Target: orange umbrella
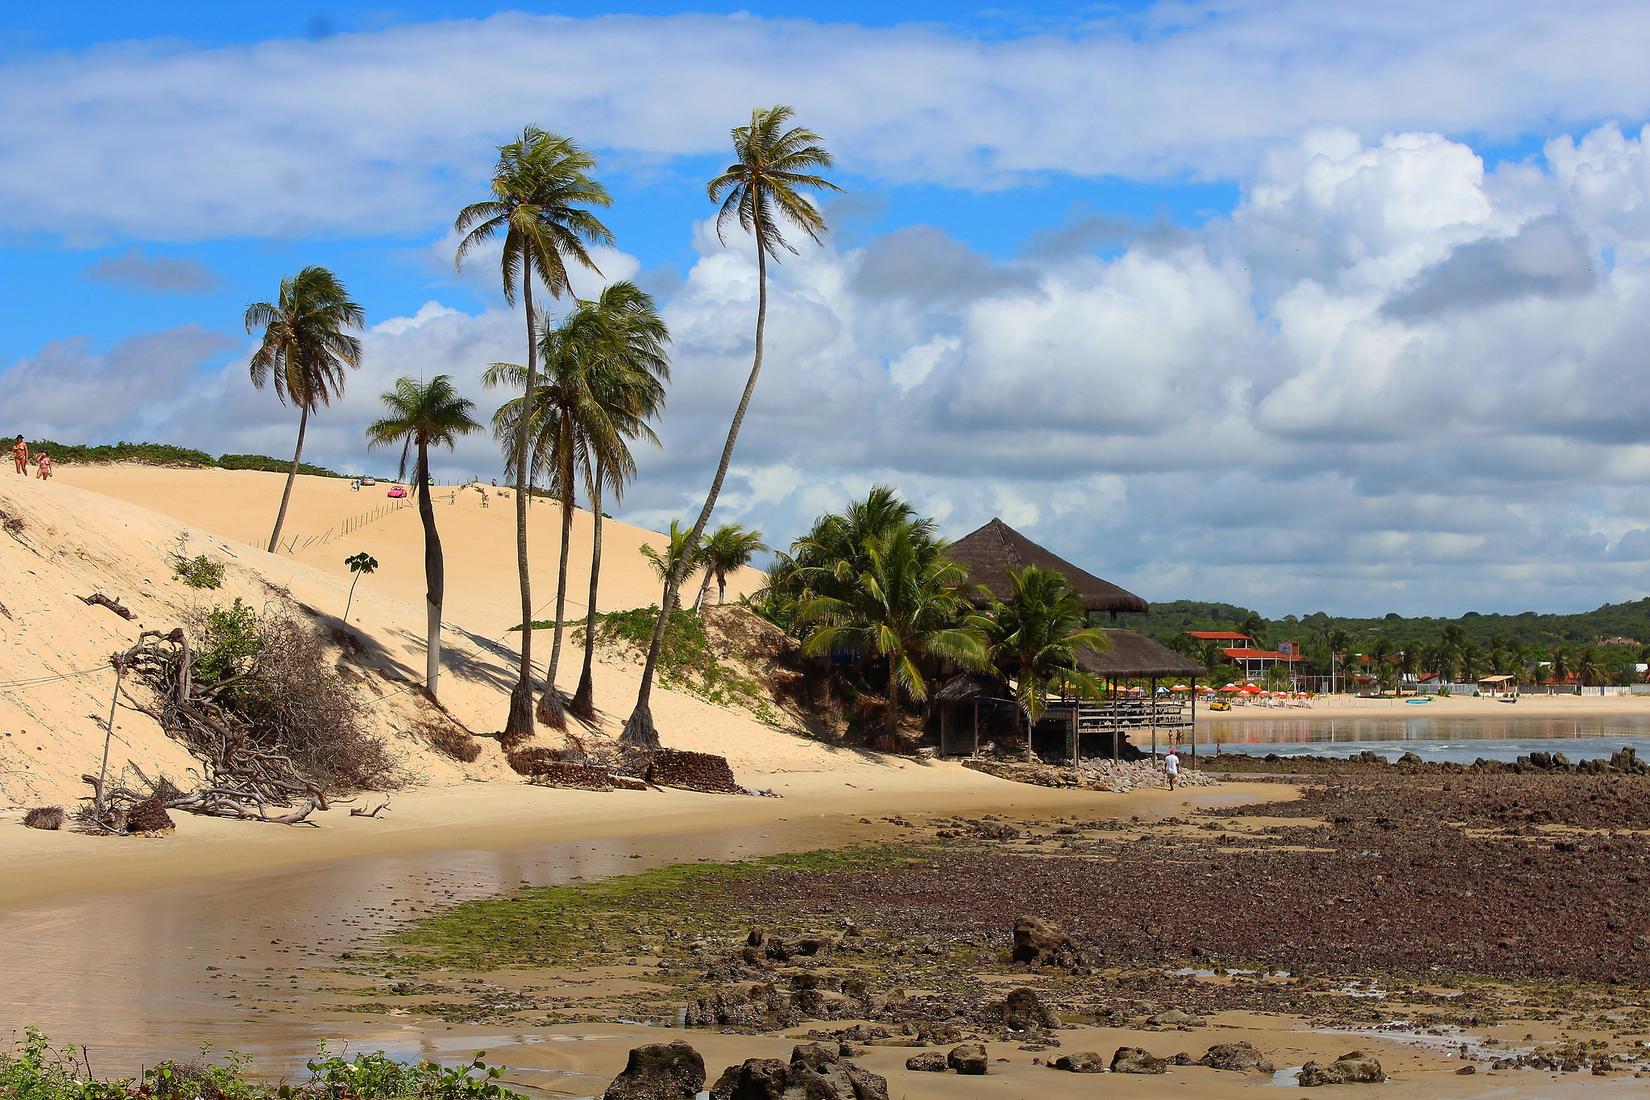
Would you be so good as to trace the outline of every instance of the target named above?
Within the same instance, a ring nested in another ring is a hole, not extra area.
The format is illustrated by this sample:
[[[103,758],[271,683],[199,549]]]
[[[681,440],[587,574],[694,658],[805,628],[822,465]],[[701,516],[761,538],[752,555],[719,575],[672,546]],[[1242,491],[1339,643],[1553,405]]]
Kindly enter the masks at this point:
[[[1239,689],[1251,694],[1260,694],[1264,690],[1256,685],[1250,684],[1246,684],[1243,688]]]

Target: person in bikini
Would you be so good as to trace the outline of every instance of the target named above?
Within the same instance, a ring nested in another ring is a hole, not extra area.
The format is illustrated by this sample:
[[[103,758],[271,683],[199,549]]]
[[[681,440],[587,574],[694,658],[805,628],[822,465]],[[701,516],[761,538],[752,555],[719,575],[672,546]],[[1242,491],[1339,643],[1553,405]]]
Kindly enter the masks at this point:
[[[53,466],[51,458],[47,452],[42,451],[39,455],[36,461],[37,471],[37,475],[40,480],[49,480],[53,472]]]
[[[27,476],[29,460],[28,446],[23,435],[19,434],[16,438],[12,450],[14,458],[16,473]]]

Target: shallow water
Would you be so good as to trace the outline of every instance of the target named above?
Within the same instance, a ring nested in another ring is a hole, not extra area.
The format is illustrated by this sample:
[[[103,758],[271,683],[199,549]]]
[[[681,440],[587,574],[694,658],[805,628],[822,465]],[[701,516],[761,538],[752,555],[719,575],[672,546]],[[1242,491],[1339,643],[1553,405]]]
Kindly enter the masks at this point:
[[[1368,750],[1392,759],[1411,751],[1427,760],[1469,763],[1478,758],[1509,761],[1533,751],[1562,752],[1572,761],[1607,757],[1624,746],[1634,746],[1642,756],[1650,757],[1650,717],[1509,718],[1417,716],[1409,717],[1314,718],[1307,716],[1238,722],[1211,720],[1199,726],[1199,752],[1228,751],[1286,756],[1344,756]]]

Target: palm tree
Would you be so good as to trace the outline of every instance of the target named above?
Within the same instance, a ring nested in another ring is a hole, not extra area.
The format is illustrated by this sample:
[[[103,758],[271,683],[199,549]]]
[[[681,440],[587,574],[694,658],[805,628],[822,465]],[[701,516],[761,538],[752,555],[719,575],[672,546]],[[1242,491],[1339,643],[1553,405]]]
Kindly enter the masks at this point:
[[[1587,644],[1580,649],[1575,659],[1574,671],[1584,686],[1595,686],[1604,683],[1608,676],[1595,647]]]
[[[1369,654],[1373,665],[1371,675],[1375,677],[1378,686],[1384,688],[1390,682],[1384,675],[1385,670],[1393,667],[1391,659],[1395,648],[1393,643],[1389,638],[1381,637],[1376,639]]]
[[[502,234],[501,285],[506,301],[514,306],[518,285],[522,296],[527,330],[527,362],[523,377],[523,408],[534,408],[538,322],[532,302],[535,275],[553,298],[559,298],[569,290],[568,260],[595,272],[597,268],[588,251],[591,245],[611,242],[611,232],[588,207],[609,207],[612,197],[592,176],[595,158],[568,139],[528,125],[517,140],[500,147],[489,199],[466,206],[457,217],[454,229],[462,235],[454,260],[460,267],[468,254]],[[527,510],[532,465],[528,456],[530,417],[519,418],[514,450],[517,558],[522,630],[518,681],[513,689],[504,737],[516,743],[532,733],[531,601],[529,572]]]
[[[637,469],[627,441],[641,439],[658,445],[659,441],[649,424],[663,411],[670,370],[665,348],[670,339],[666,324],[659,316],[652,298],[632,283],[620,282],[608,286],[593,305],[601,317],[600,352],[590,358],[588,385],[593,401],[615,428],[605,447],[592,447],[586,472],[592,519],[592,555],[581,675],[569,709],[586,722],[595,719],[593,668],[602,546],[604,491],[617,503]]]
[[[1076,664],[1078,650],[1105,651],[1111,644],[1103,630],[1089,625],[1086,611],[1063,573],[1034,566],[1010,572],[1013,593],[1010,602],[995,609],[991,633],[990,660],[1000,673],[1015,680],[1017,698],[1033,726],[1044,710],[1047,695],[1055,691],[1096,698],[1103,691],[1099,681]]]
[[[440,634],[444,596],[444,560],[430,492],[429,450],[432,446],[453,449],[459,438],[482,429],[473,417],[474,403],[458,393],[444,373],[424,383],[405,376],[397,381],[394,390],[380,395],[387,415],[369,425],[366,431],[369,447],[391,446],[399,442],[403,447],[398,477],[405,480],[410,456],[414,458],[415,488],[421,522],[424,529],[427,619],[426,672],[425,692],[432,701],[437,700],[441,645]]]
[[[701,561],[702,545],[695,546],[689,542],[690,531],[681,526],[680,521],[673,519],[670,524],[665,547],[663,551],[650,544],[644,544],[638,549],[664,587],[662,599],[670,604],[666,611],[674,611],[676,604],[676,593],[672,591],[670,583],[672,576],[685,576],[698,567]]]
[[[247,333],[263,328],[261,344],[250,360],[250,379],[257,390],[272,382],[278,401],[301,408],[296,447],[267,551],[276,551],[299,467],[309,416],[343,393],[346,371],[360,366],[361,340],[345,331],[364,327],[365,315],[336,277],[324,267],[309,266],[281,281],[277,302],[254,302],[245,309],[244,322]]]
[[[1265,621],[1258,613],[1250,611],[1237,627],[1237,631],[1248,636],[1257,648],[1262,646],[1266,627]]]
[[[1568,678],[1571,671],[1570,656],[1566,646],[1556,645],[1551,649],[1550,664],[1550,677],[1552,682],[1562,685]]]
[[[1326,633],[1326,640],[1330,655],[1332,679],[1336,673],[1342,672],[1344,657],[1350,644],[1350,640],[1346,630],[1339,628],[1333,628]]]
[[[748,565],[755,555],[769,549],[763,541],[761,532],[747,529],[738,523],[722,525],[705,540],[701,557],[707,570],[695,602],[695,611],[699,611],[713,579],[718,587],[718,607],[725,602],[725,590],[728,575]]]
[[[732,420],[711,486],[691,534],[695,545],[702,536],[726,476],[741,426],[762,367],[767,300],[767,260],[779,261],[781,249],[795,252],[782,233],[786,222],[818,243],[827,226],[819,210],[803,195],[806,190],[841,190],[815,171],[829,166],[833,160],[817,134],[801,126],[788,126],[794,114],[789,107],[780,105],[752,111],[750,123],[732,130],[736,161],[706,186],[710,199],[721,204],[716,218],[719,240],[728,224],[734,221],[755,239],[758,268],[758,301],[752,368]],[[674,573],[666,582],[667,594],[651,640],[634,709],[624,728],[623,739],[634,746],[655,747],[660,743],[649,705],[655,667],[673,600],[670,593],[681,585],[682,576]]]
[[[816,626],[804,645],[805,653],[819,656],[850,648],[879,657],[886,661],[887,681],[886,734],[897,735],[901,689],[916,703],[928,699],[927,681],[917,661],[921,658],[942,658],[970,668],[987,664],[986,631],[989,621],[972,610],[966,567],[944,556],[943,546],[914,538],[910,529],[900,528],[866,546],[865,567],[851,575],[846,596],[816,596],[801,607],[801,622]]]
[[[634,412],[640,386],[658,390],[657,398],[648,397],[654,411],[663,403],[661,378],[669,375],[662,348],[669,332],[658,317],[651,297],[628,281],[611,284],[593,301],[579,303],[558,325],[542,333],[538,349],[544,365],[543,385],[537,390],[531,414],[534,464],[550,470],[552,488],[561,505],[561,525],[552,645],[544,689],[537,708],[537,720],[555,729],[564,728],[566,709],[558,684],[559,661],[563,647],[572,523],[578,484],[582,481],[595,500],[597,467],[628,480],[636,470],[627,439],[641,435],[658,442],[645,420]],[[496,364],[483,376],[487,385],[520,385],[526,370],[511,364]],[[523,402],[512,398],[495,417],[496,427],[513,436]]]

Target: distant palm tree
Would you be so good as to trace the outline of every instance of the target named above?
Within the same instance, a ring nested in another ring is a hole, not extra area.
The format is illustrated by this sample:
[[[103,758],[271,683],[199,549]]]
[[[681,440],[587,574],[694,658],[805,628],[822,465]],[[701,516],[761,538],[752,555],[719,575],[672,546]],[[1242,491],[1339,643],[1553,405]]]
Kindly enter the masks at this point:
[[[1017,698],[1033,725],[1045,709],[1046,696],[1055,692],[1089,698],[1102,694],[1101,681],[1078,666],[1079,651],[1101,652],[1110,648],[1110,641],[1102,628],[1090,626],[1083,604],[1062,573],[1033,566],[1011,572],[1012,595],[1009,602],[996,608],[991,629],[991,664],[1006,677],[1014,677]]]
[[[324,267],[310,266],[282,280],[276,302],[254,302],[245,309],[244,322],[248,334],[263,328],[261,344],[250,360],[251,381],[258,390],[272,381],[278,401],[301,408],[296,448],[267,550],[275,553],[300,464],[308,418],[335,397],[342,395],[347,370],[360,366],[361,341],[345,330],[364,328],[365,315],[336,277]]]
[[[1327,644],[1330,652],[1332,673],[1338,676],[1343,675],[1344,659],[1350,645],[1350,640],[1346,630],[1339,628],[1331,628],[1326,635]]]
[[[987,664],[986,619],[972,610],[966,568],[945,556],[940,546],[915,539],[908,528],[899,528],[866,548],[865,568],[851,576],[845,597],[817,596],[803,605],[799,614],[803,623],[816,626],[804,645],[805,653],[822,657],[847,648],[874,655],[886,661],[887,683],[886,734],[897,735],[901,690],[916,703],[928,699],[927,681],[918,662],[922,658],[941,658],[969,668]]]
[[[405,480],[410,456],[414,459],[415,490],[421,522],[424,529],[427,619],[426,672],[425,690],[431,701],[437,700],[441,645],[440,634],[444,596],[444,558],[431,499],[429,453],[431,446],[453,449],[459,438],[482,429],[473,417],[474,403],[458,393],[444,373],[424,383],[405,376],[398,380],[394,390],[380,395],[387,415],[367,426],[368,447],[403,445],[398,478]]]
[[[1588,645],[1581,648],[1575,658],[1574,671],[1584,686],[1597,686],[1604,683],[1609,677],[1595,647]]]
[[[735,162],[706,186],[710,199],[721,203],[716,220],[719,238],[731,221],[755,239],[758,268],[758,299],[753,364],[730,427],[709,492],[693,528],[690,541],[696,544],[703,534],[728,471],[740,428],[762,367],[767,303],[767,259],[780,260],[780,250],[795,251],[781,231],[787,223],[818,242],[827,227],[819,209],[804,196],[804,190],[841,190],[816,172],[833,163],[818,134],[799,126],[788,126],[794,114],[788,106],[753,110],[749,124],[732,130]],[[650,710],[651,685],[675,590],[684,578],[674,574],[666,580],[667,594],[651,640],[634,709],[624,728],[623,740],[632,745],[655,748],[660,740]]]
[[[1238,626],[1237,631],[1248,636],[1257,648],[1263,647],[1266,628],[1266,621],[1257,612],[1249,612]]]
[[[1389,638],[1381,637],[1376,639],[1369,653],[1372,663],[1371,674],[1375,679],[1378,686],[1384,689],[1392,680],[1383,675],[1386,670],[1394,668],[1392,662],[1395,646]]]
[[[718,585],[718,606],[725,602],[725,589],[728,576],[749,564],[756,554],[769,550],[763,541],[761,532],[747,529],[739,524],[723,524],[705,540],[702,555],[706,570],[695,604],[696,612],[702,605],[712,580]]]
[[[1566,682],[1571,672],[1570,655],[1566,647],[1555,645],[1552,649],[1550,655],[1550,677],[1552,682],[1562,684]]]
[[[677,593],[672,591],[670,581],[673,576],[686,576],[699,567],[702,561],[702,541],[697,544],[690,542],[691,532],[673,519],[670,524],[665,547],[662,551],[650,544],[642,545],[639,550],[664,587],[661,599],[670,603],[665,612],[676,610]]]
[[[533,408],[537,368],[538,320],[532,303],[535,276],[552,297],[559,298],[569,290],[568,262],[597,271],[588,247],[612,241],[611,232],[589,208],[610,206],[612,197],[592,176],[596,160],[568,139],[528,125],[517,140],[500,147],[489,199],[466,206],[457,217],[454,229],[462,235],[454,260],[460,267],[467,255],[502,234],[501,285],[507,303],[514,305],[518,286],[522,295],[527,331],[527,359],[523,382],[523,407]],[[521,601],[521,650],[517,682],[512,691],[504,738],[515,743],[532,735],[533,723],[531,644],[532,601],[530,591],[527,510],[532,464],[528,456],[530,418],[519,422],[515,443],[517,567]]]

